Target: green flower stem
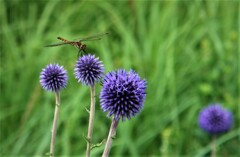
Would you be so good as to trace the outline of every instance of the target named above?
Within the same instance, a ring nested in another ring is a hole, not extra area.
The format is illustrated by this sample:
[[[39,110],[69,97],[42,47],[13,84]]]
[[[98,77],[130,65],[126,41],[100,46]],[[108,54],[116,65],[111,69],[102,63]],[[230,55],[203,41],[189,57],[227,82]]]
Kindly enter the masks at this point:
[[[115,138],[117,125],[118,125],[119,119],[114,118],[112,121],[112,122],[109,132],[107,140],[104,151],[102,155],[102,157],[108,157],[109,155],[112,143],[112,139]]]
[[[60,92],[58,91],[55,93],[56,103],[54,117],[52,129],[51,133],[52,133],[51,139],[50,150],[50,157],[54,157],[54,150],[56,137],[57,125],[58,117],[59,113],[60,101]]]
[[[216,137],[217,139],[216,135],[213,135],[211,145],[211,157],[216,157]]]
[[[93,125],[94,123],[95,105],[95,86],[93,85],[90,86],[91,100],[89,120],[88,133],[87,139],[88,137],[87,148],[86,153],[86,157],[90,157],[90,153],[92,141]]]

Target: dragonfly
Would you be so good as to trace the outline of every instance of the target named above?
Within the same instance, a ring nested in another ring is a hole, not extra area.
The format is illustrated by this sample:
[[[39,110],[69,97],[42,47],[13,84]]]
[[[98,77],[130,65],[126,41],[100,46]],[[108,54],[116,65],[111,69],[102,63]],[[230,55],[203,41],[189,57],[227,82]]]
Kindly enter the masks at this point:
[[[81,43],[87,41],[100,40],[101,40],[101,37],[105,35],[107,35],[110,33],[106,32],[105,33],[101,33],[94,35],[79,39],[71,41],[68,40],[61,37],[57,37],[57,39],[61,40],[63,42],[47,45],[44,47],[52,47],[66,45],[71,45],[77,48],[78,50],[78,57],[82,55],[82,50],[85,54],[86,52],[86,44]]]

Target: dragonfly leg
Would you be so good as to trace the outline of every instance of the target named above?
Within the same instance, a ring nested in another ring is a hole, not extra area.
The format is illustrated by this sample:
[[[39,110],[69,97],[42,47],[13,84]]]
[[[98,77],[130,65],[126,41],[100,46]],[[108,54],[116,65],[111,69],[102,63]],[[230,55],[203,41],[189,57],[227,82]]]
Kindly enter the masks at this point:
[[[78,58],[81,57],[83,55],[80,49],[78,52],[77,58],[78,56]]]
[[[83,50],[83,51],[86,55],[86,50],[84,49]]]

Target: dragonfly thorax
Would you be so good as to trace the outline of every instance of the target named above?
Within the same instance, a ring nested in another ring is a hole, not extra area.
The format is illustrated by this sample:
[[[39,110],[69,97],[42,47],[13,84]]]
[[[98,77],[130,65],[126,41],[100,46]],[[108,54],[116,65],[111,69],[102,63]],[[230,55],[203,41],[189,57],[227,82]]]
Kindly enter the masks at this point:
[[[82,42],[78,42],[77,44],[77,48],[80,50],[84,51],[85,53],[86,45],[81,43]]]

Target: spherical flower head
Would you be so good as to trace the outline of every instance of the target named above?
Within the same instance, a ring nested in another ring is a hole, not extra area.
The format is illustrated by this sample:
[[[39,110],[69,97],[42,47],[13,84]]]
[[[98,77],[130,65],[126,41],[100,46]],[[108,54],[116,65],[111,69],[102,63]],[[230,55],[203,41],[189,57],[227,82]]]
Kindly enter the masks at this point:
[[[143,106],[144,101],[146,96],[146,89],[147,85],[146,80],[142,80],[137,73],[131,70],[129,71],[131,72],[126,72],[125,70],[119,69],[121,70],[110,72],[108,73],[105,78],[103,82],[103,85],[102,90],[100,94],[100,103],[101,107],[104,112],[108,112],[109,117],[113,115],[115,116],[113,117],[118,119],[122,118],[123,122],[126,118],[130,119],[133,115],[134,116],[138,113],[139,113]]]
[[[45,90],[50,91],[56,92],[61,90],[61,89],[66,87],[68,78],[66,70],[62,67],[64,66],[60,66],[57,64],[50,64],[45,67],[47,68],[42,69],[41,73],[40,74],[40,82],[42,86]]]
[[[226,132],[231,128],[232,124],[232,113],[229,111],[224,109],[221,105],[217,104],[212,104],[207,107],[203,108],[199,115],[198,122],[199,125],[202,129],[210,134],[216,135],[214,134],[220,134]]]
[[[74,74],[75,72],[75,78],[84,85],[85,84],[89,86],[90,85],[94,85],[94,84],[102,79],[104,75],[104,69],[103,65],[101,61],[99,61],[99,58],[97,58],[93,55],[88,54],[90,55],[85,55],[81,57],[80,56],[75,65]]]

